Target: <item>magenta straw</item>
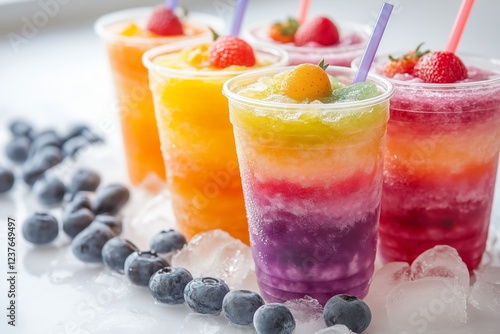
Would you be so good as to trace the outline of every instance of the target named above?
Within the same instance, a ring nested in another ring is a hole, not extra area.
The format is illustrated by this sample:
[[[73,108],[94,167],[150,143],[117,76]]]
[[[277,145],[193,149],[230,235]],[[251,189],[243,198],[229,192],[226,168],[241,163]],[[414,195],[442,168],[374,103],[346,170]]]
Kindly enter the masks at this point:
[[[178,0],[166,0],[166,4],[167,8],[168,8],[172,10],[174,10],[178,5]]]
[[[230,33],[230,35],[234,36],[238,36],[240,31],[243,18],[248,1],[249,0],[238,0],[233,17]]]
[[[394,6],[388,3],[384,3],[367,46],[362,57],[362,59],[352,84],[366,81],[368,73],[373,61],[382,37],[391,14]]]

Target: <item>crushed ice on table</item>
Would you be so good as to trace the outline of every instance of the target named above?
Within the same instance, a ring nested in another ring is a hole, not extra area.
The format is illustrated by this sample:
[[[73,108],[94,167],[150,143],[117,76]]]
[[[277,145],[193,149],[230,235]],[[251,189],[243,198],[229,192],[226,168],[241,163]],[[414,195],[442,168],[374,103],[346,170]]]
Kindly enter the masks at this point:
[[[250,247],[239,240],[232,237],[226,232],[219,230],[213,230],[195,235],[187,245],[172,258],[172,266],[186,268],[192,273],[193,277],[208,276],[212,276],[223,279],[232,289],[241,284],[248,274],[254,268]]]
[[[387,298],[387,313],[389,322],[393,328],[405,331],[409,333],[422,333],[427,331],[440,330],[447,330],[464,325],[467,321],[467,295],[463,288],[454,278],[440,277],[425,277],[412,281],[404,282],[392,289]]]
[[[305,296],[304,298],[291,300],[284,303],[290,310],[296,321],[296,328],[294,332],[296,334],[308,334],[313,333],[317,331],[326,327],[323,317],[323,308],[321,304],[315,299],[309,296]]]
[[[348,329],[345,325],[336,325],[329,327],[316,332],[314,333],[317,334],[356,334]]]
[[[476,281],[470,290],[469,301],[470,304],[477,309],[490,315],[497,316],[500,314],[500,267],[484,267],[475,271]]]
[[[469,288],[470,280],[469,271],[456,250],[449,246],[443,245],[439,245],[422,253],[415,259],[411,265],[411,271],[412,279],[415,280],[425,277],[443,277],[455,279],[459,285],[463,286],[466,292]]]
[[[179,334],[255,334],[255,330],[252,326],[246,327],[233,325],[222,315],[217,316],[205,314],[189,313],[185,318]]]

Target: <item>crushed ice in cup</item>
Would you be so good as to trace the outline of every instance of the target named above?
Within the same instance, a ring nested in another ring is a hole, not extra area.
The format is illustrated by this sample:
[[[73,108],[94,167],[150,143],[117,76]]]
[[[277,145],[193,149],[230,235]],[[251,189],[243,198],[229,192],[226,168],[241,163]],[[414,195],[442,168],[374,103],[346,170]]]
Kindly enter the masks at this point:
[[[241,241],[230,236],[228,233],[221,230],[213,230],[195,235],[187,245],[172,258],[172,266],[185,268],[190,271],[193,277],[207,276],[211,276],[223,279],[228,284],[231,289],[240,285],[254,266],[250,248]]]
[[[255,334],[254,328],[250,326],[248,327],[238,326],[230,324],[228,320],[222,315],[217,316],[205,314],[189,313],[185,318],[181,328],[178,334]]]
[[[305,296],[304,298],[291,300],[284,303],[290,310],[296,321],[296,328],[293,334],[307,334],[314,333],[317,331],[326,327],[323,317],[323,308],[321,304],[315,299],[309,296]]]
[[[443,277],[455,279],[467,292],[469,288],[470,280],[469,271],[456,250],[449,246],[439,245],[420,254],[413,262],[411,266],[411,271],[412,279],[415,280],[425,277]]]
[[[317,334],[356,334],[348,329],[345,325],[336,325],[329,327],[316,332],[314,333]]]
[[[389,294],[387,300],[387,313],[389,322],[392,327],[401,331],[405,331],[409,334],[418,333],[422,333],[435,330],[447,330],[464,325],[467,321],[467,295],[462,285],[457,282],[455,278],[441,277],[425,277],[412,281],[404,282],[396,286]]]

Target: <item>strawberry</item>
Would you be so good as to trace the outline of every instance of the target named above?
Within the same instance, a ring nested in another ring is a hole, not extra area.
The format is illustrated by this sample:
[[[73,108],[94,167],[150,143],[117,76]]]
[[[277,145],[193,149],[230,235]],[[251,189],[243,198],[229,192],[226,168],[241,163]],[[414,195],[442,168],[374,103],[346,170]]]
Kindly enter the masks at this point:
[[[302,46],[310,42],[314,42],[323,46],[329,46],[337,44],[339,41],[339,33],[337,28],[333,22],[326,17],[317,17],[309,21],[306,21],[304,24],[300,25],[295,34],[294,41],[295,45]]]
[[[269,27],[268,36],[272,39],[277,42],[284,43],[289,43],[294,41],[294,36],[299,26],[298,21],[293,18],[288,18],[288,20],[284,22],[276,22]]]
[[[413,70],[415,65],[418,61],[420,57],[430,52],[429,50],[425,51],[421,51],[420,49],[424,43],[422,43],[413,51],[408,52],[400,58],[389,56],[390,62],[385,64],[382,70],[384,74],[388,77],[393,77],[397,74],[413,74]]]
[[[217,68],[225,68],[234,65],[245,66],[249,67],[254,66],[256,62],[254,53],[252,48],[246,41],[234,36],[228,36],[218,37],[214,34],[215,40],[210,46],[208,51],[209,53],[209,60],[211,65]]]
[[[151,15],[147,24],[147,30],[154,33],[158,35],[165,36],[181,35],[184,33],[181,21],[179,19],[172,10],[164,6],[157,6],[153,11],[152,15]]]
[[[466,79],[468,76],[467,69],[463,62],[454,53],[446,51],[434,51],[420,58],[414,68],[413,75],[420,78],[424,81],[430,83],[452,83]]]

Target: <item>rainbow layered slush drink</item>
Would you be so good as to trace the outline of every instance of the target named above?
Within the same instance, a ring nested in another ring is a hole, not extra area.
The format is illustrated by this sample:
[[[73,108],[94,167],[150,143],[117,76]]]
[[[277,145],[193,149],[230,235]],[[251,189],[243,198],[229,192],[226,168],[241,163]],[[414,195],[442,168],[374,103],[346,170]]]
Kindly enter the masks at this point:
[[[264,299],[277,302],[311,296],[323,304],[335,294],[346,293],[364,297],[374,269],[382,178],[384,140],[389,112],[389,98],[392,92],[392,85],[384,79],[369,77],[377,96],[360,101],[329,103],[301,103],[274,95],[273,90],[280,85],[280,73],[284,73],[284,68],[244,75],[229,81],[223,89],[229,100],[231,121],[233,125],[249,223],[251,244],[259,286]],[[347,85],[352,81],[354,71],[348,68],[330,67],[326,71]]]
[[[154,173],[162,179],[165,179],[165,170],[161,151],[152,98],[148,83],[148,72],[141,62],[144,52],[157,46],[184,40],[208,40],[211,35],[207,27],[210,25],[214,27],[221,27],[220,20],[211,16],[192,13],[189,20],[183,22],[184,35],[168,36],[160,36],[145,30],[146,22],[152,12],[152,8],[137,8],[105,15],[96,22],[96,31],[105,43],[113,75],[123,138],[128,171],[130,180],[133,184],[137,184],[144,180],[148,175]]]
[[[461,56],[468,69],[468,80],[451,84],[436,84],[422,83],[418,78],[404,77],[392,79],[396,91],[391,100],[391,116],[388,126],[382,205],[379,234],[381,255],[385,261],[412,261],[422,252],[442,243],[456,248],[470,271],[478,266],[486,245],[499,156],[500,138],[500,62],[483,58]],[[388,59],[386,55],[378,59]]]
[[[263,48],[255,50],[257,63],[254,67],[232,66],[222,69],[212,68],[208,63],[208,43],[179,43],[154,49],[145,54],[144,61],[150,72],[151,90],[153,94],[163,154],[168,172],[167,181],[171,189],[173,209],[179,229],[189,238],[198,233],[214,229],[222,229],[244,242],[249,244],[248,227],[244,205],[243,195],[233,135],[229,115],[227,100],[222,94],[222,86],[226,80],[252,69],[265,66],[286,65],[288,58],[285,52],[277,48]]]

